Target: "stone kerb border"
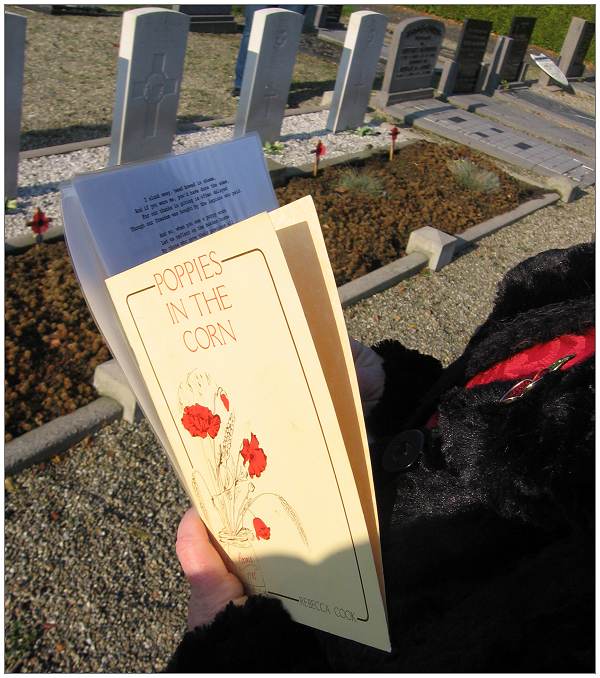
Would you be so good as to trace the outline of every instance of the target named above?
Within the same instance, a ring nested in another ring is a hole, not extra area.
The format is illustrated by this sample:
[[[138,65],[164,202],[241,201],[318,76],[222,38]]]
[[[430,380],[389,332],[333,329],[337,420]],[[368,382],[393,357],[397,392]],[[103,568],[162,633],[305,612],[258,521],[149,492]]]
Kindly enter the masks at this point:
[[[32,465],[49,459],[54,456],[64,452],[81,440],[108,424],[121,418],[122,406],[117,401],[107,397],[101,397],[67,415],[59,417],[20,436],[5,444],[4,455],[4,466],[6,475],[14,474]]]
[[[16,438],[5,445],[5,474],[10,475],[66,451],[72,446],[105,425],[122,417],[126,404],[122,404],[109,396],[121,397],[123,390],[127,391],[128,385],[118,380],[111,386],[105,373],[103,395],[91,403],[72,413],[56,419]],[[344,308],[384,290],[413,275],[430,265],[434,257],[430,252],[414,251],[372,272],[339,287],[338,291],[341,303]],[[505,226],[509,225],[538,210],[560,200],[560,195],[556,193],[546,193],[542,197],[531,200],[506,213],[470,228],[456,237],[453,254],[446,263],[470,245]],[[293,176],[306,175],[312,173],[312,165],[286,168],[270,161],[269,167],[274,182],[284,181]],[[6,242],[6,254],[15,254],[30,248],[36,239],[28,234]],[[380,148],[329,159],[320,163],[322,167],[363,159],[380,152]],[[55,241],[65,238],[61,228],[51,229],[44,235],[44,241]],[[104,372],[110,372],[111,360],[95,368]],[[407,145],[415,142],[409,141],[402,145]],[[128,395],[127,402],[133,397]]]

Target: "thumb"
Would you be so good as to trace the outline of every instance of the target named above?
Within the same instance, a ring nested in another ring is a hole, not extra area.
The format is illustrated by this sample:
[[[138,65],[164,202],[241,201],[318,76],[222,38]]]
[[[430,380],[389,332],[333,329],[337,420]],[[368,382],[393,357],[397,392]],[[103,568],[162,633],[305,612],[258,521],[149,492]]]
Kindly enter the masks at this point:
[[[227,574],[227,570],[220,556],[210,541],[207,529],[193,506],[184,515],[180,522],[177,534],[176,552],[182,568],[185,575],[191,585],[196,581],[201,581],[203,578]]]
[[[228,571],[220,555],[210,541],[206,528],[195,509],[191,508],[184,515],[178,528],[176,550],[182,569],[191,589],[191,595],[188,610],[188,624],[189,628],[210,623],[219,611],[225,608],[232,599],[237,604],[243,604],[245,599],[243,587],[239,579]]]

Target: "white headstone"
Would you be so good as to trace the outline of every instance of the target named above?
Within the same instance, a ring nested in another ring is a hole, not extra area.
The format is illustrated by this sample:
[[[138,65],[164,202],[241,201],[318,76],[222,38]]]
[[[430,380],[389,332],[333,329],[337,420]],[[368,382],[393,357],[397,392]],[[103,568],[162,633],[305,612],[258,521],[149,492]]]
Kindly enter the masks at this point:
[[[361,127],[368,106],[377,65],[383,44],[387,19],[384,15],[370,11],[359,11],[351,14],[348,27],[341,60],[337,75],[331,107],[326,128],[336,132]]]
[[[304,17],[296,12],[283,9],[265,9],[254,12],[236,118],[234,136],[240,136],[255,130],[260,136],[263,143],[277,140],[280,136],[283,117],[288,97]]]
[[[5,12],[5,76],[4,93],[5,137],[4,182],[5,199],[16,198],[18,187],[18,173],[22,103],[23,81],[25,54],[26,18],[16,14]]]
[[[176,119],[190,19],[184,14],[170,10],[143,8],[124,12],[122,22],[115,103],[113,117],[109,165],[115,165],[154,158],[171,152],[173,139],[176,128]]]

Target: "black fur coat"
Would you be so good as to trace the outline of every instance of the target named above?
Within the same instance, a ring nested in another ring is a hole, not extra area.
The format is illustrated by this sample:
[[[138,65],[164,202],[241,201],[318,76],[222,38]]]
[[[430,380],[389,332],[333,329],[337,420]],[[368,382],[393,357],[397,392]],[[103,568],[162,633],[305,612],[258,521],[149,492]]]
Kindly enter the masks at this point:
[[[496,382],[471,389],[463,387],[471,377],[518,352],[565,334],[580,334],[594,326],[594,245],[581,245],[565,250],[548,251],[526,261],[510,271],[499,286],[493,312],[471,339],[462,357],[444,371],[436,360],[386,340],[374,348],[385,358],[386,392],[370,419],[370,429],[383,437],[423,426],[434,410],[439,412],[438,434],[408,471],[398,474],[386,472],[376,451],[373,460],[380,517],[392,650],[391,655],[293,623],[277,600],[252,596],[244,607],[228,606],[211,625],[186,633],[166,671],[292,672],[296,671],[509,672],[594,672],[594,357],[567,370],[554,372],[523,397],[508,404],[497,402],[514,382]]]

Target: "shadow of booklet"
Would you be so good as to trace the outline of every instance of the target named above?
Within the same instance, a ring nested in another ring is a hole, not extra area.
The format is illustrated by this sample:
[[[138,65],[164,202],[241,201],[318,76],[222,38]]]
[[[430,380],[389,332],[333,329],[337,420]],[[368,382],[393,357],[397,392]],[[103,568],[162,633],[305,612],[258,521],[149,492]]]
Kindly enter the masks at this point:
[[[298,622],[386,650],[390,649],[375,497],[365,428],[352,356],[338,295],[312,198],[307,197],[278,209],[260,145],[254,134],[227,143],[149,162],[133,164],[78,177],[61,189],[66,239],[78,278],[96,321],[170,459],[181,482],[212,535],[213,542],[242,579],[248,592],[277,597]]]

